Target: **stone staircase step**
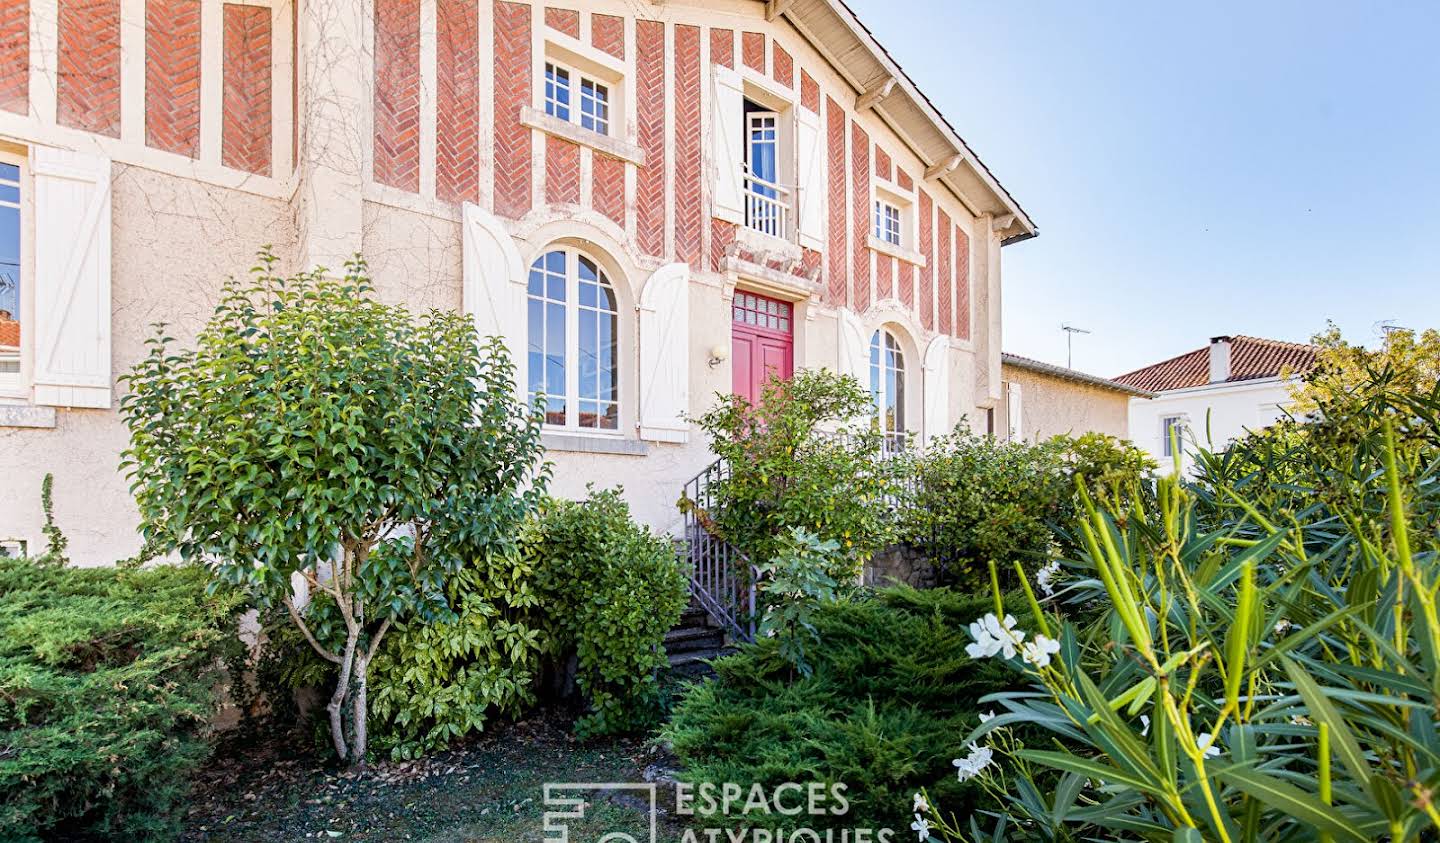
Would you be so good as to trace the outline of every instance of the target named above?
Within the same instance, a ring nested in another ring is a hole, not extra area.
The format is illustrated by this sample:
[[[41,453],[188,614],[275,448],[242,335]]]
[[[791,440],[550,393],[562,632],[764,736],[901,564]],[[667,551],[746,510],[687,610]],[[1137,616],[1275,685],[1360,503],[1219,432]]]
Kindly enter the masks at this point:
[[[664,645],[667,652],[671,655],[705,649],[717,649],[724,646],[726,637],[722,629],[711,627],[676,627],[665,634]]]

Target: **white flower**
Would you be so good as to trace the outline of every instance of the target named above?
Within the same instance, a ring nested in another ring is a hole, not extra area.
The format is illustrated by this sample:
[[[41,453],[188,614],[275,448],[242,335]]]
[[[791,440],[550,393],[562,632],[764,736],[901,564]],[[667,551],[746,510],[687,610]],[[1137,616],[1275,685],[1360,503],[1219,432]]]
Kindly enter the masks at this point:
[[[1053,560],[1038,571],[1035,576],[1036,582],[1047,597],[1053,595],[1054,591],[1053,580],[1060,572],[1060,564],[1058,560]]]
[[[1005,658],[1010,659],[1015,657],[1017,649],[1021,646],[1025,633],[1014,629],[1017,619],[1007,614],[1002,622],[995,614],[991,613],[969,625],[969,630],[975,642],[966,646],[967,654],[976,659],[990,657],[1002,652]]]
[[[923,795],[917,792],[913,797],[913,811],[918,815],[929,811],[929,806]]]
[[[1022,653],[1024,660],[1037,668],[1043,668],[1049,665],[1052,655],[1057,654],[1061,648],[1059,642],[1038,633],[1033,640],[1022,645]]]
[[[1202,750],[1206,758],[1212,758],[1221,755],[1221,750],[1213,735],[1207,732],[1198,734],[1196,741],[1197,748]]]
[[[1150,716],[1141,713],[1140,718],[1142,725],[1142,737],[1148,735],[1151,723]]]
[[[994,718],[996,715],[992,710],[991,712],[979,713],[979,719],[982,724]]]
[[[929,824],[927,820],[917,814],[915,819],[910,828],[918,833],[918,841],[928,841],[931,837]]]
[[[1282,636],[1284,635],[1295,625],[1287,620],[1282,618],[1277,621],[1273,628],[1274,634]]]
[[[962,782],[979,774],[993,761],[994,751],[988,746],[978,746],[972,743],[968,745],[970,751],[965,759],[954,759],[952,763],[957,769],[958,780]]]

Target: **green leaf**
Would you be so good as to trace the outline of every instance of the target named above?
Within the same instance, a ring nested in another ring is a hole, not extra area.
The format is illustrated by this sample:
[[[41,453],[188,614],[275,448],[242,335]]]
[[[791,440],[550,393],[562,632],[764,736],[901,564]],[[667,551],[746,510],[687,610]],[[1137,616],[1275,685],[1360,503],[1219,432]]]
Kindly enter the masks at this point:
[[[1306,704],[1312,719],[1318,723],[1323,722],[1328,726],[1332,743],[1344,764],[1359,783],[1368,787],[1371,778],[1369,766],[1359,745],[1345,721],[1326,697],[1322,689],[1298,663],[1288,657],[1282,657],[1282,662],[1289,677]]]
[[[1260,772],[1236,766],[1219,771],[1218,778],[1285,815],[1289,816],[1311,828],[1332,834],[1341,839],[1361,843],[1368,838],[1361,828],[1335,807],[1326,805],[1316,797],[1278,779]]]

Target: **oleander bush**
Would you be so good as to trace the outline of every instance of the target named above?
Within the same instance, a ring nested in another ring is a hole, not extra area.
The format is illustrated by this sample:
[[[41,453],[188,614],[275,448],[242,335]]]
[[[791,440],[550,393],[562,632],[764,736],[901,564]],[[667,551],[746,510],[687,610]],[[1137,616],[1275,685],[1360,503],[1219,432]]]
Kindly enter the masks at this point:
[[[1359,368],[1321,368],[1307,385],[1315,402],[1306,416],[1242,438],[1220,454],[1200,453],[1198,479],[1163,478],[1151,500],[1120,511],[1088,500],[1076,523],[1095,603],[1106,608],[1093,620],[1053,614],[982,636],[999,655],[1031,687],[994,696],[1000,713],[966,738],[991,742],[1003,761],[976,774],[1004,822],[961,821],[941,797],[918,817],[938,839],[971,839],[1005,829],[1014,839],[1089,839],[1122,837],[1194,841],[1417,840],[1440,836],[1434,793],[1440,785],[1440,731],[1437,727],[1440,635],[1440,388],[1380,353],[1350,357]],[[1019,741],[1007,731],[1021,724],[1053,733],[1044,741]],[[1054,787],[1036,786],[1035,771],[1061,776]],[[1043,641],[1046,659],[1016,645]]]
[[[715,662],[716,679],[697,686],[679,703],[662,733],[684,765],[682,779],[692,782],[738,783],[747,790],[757,782],[768,790],[787,782],[845,783],[851,810],[838,818],[755,816],[765,828],[787,823],[809,828],[821,823],[839,828],[874,827],[908,828],[912,794],[923,787],[959,806],[975,805],[984,792],[972,784],[958,782],[952,760],[967,755],[965,737],[979,722],[984,696],[1013,686],[1015,677],[999,665],[968,656],[966,623],[996,606],[989,594],[969,595],[946,589],[920,591],[901,586],[820,603],[808,617],[820,638],[805,650],[811,673],[797,674],[777,638],[764,637]],[[1022,596],[1006,602],[1027,623],[1031,616]],[[739,817],[701,818],[702,824],[723,824]]]
[[[7,840],[48,839],[175,839],[193,774],[211,754],[211,729],[226,677],[224,663],[238,664],[244,650],[236,630],[242,599],[228,592],[207,593],[209,574],[202,568],[166,566],[136,570],[66,567],[57,562],[0,557],[0,836]]]

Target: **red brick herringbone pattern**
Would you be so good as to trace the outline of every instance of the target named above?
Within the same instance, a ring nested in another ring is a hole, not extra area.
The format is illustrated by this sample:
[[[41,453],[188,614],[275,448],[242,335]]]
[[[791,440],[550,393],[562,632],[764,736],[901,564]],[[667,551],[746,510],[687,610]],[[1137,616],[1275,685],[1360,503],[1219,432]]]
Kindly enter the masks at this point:
[[[624,59],[626,54],[625,30],[624,19],[618,16],[599,14],[593,14],[591,18],[591,37],[593,46],[617,58]]]
[[[875,175],[881,179],[892,180],[892,161],[889,155],[877,145],[875,149]]]
[[[674,34],[674,100],[675,106],[674,129],[675,168],[674,191],[675,223],[675,246],[677,259],[695,266],[701,265],[703,258],[702,155],[701,150],[700,31],[699,27],[678,25]]]
[[[742,58],[745,65],[763,73],[765,69],[765,34],[757,32],[744,32],[742,36]]]
[[[957,225],[955,231],[956,266],[955,271],[956,302],[955,335],[964,340],[970,339],[970,290],[969,269],[970,263],[968,235]]]
[[[877,301],[893,297],[894,259],[880,253],[876,258],[876,293]]]
[[[919,200],[919,229],[918,236],[920,251],[926,259],[925,265],[921,269],[921,284],[919,305],[922,328],[933,331],[935,310],[934,295],[935,258],[933,245],[934,215],[933,203],[927,191],[921,190]]]
[[[938,234],[938,266],[936,279],[937,293],[937,330],[943,334],[951,334],[952,322],[952,290],[953,286],[952,263],[952,246],[951,233],[953,229],[951,218],[941,209],[936,223]]]
[[[29,0],[10,0],[0,6],[0,109],[23,114],[28,113],[29,43]]]
[[[840,104],[834,98],[828,98],[826,107],[828,203],[829,223],[827,298],[830,303],[842,306],[847,304],[848,263],[846,217],[846,116]]]
[[[868,246],[868,236],[872,225],[870,143],[867,133],[856,123],[852,123],[851,130],[852,221],[853,227],[851,249],[853,254],[851,291],[855,311],[862,314],[869,309],[871,302],[870,250]]]
[[[146,145],[193,158],[198,157],[200,112],[200,0],[146,0],[146,56],[145,123]]]
[[[908,262],[900,262],[898,280],[898,296],[907,311],[913,312],[914,306],[914,265]]]
[[[910,175],[903,169],[896,167],[896,181],[901,188],[908,191],[913,189],[913,181]]]
[[[666,65],[665,46],[665,23],[653,20],[637,20],[637,77],[638,141],[646,156],[646,166],[639,169],[637,195],[637,241],[642,253],[659,256],[664,254],[666,156],[665,151],[666,106],[664,77]]]
[[[501,216],[519,218],[529,212],[532,206],[531,181],[532,131],[520,123],[520,109],[531,100],[531,7],[525,4],[496,0],[494,10],[494,118],[495,122],[494,183],[494,211]]]
[[[717,272],[722,271],[724,260],[729,249],[735,243],[737,235],[737,226],[732,223],[712,217],[711,224],[711,269]]]
[[[262,175],[271,175],[272,94],[271,85],[271,12],[269,8],[226,3],[223,9],[223,78],[221,160],[226,166]]]
[[[479,60],[477,39],[478,21],[478,0],[437,0],[437,80],[436,194],[439,199],[453,202],[478,201],[479,181],[479,112],[478,89]]]
[[[625,215],[626,205],[626,163],[622,160],[595,152],[592,162],[592,204],[594,209],[607,217],[623,228],[626,223]]]
[[[545,193],[547,204],[578,204],[580,199],[580,152],[577,144],[551,136],[547,136],[545,147]]]
[[[58,123],[93,133],[119,137],[121,124],[120,81],[120,0],[58,0]]]
[[[794,64],[792,56],[777,43],[772,44],[773,49],[772,60],[773,77],[775,81],[787,87],[794,87]]]
[[[823,270],[824,257],[820,251],[806,248],[802,252],[802,260],[796,274],[809,278],[813,273],[816,279],[820,278],[818,273]]]
[[[545,22],[548,27],[575,38],[579,37],[580,16],[578,11],[550,7],[545,9]]]
[[[419,191],[420,68],[419,63],[419,0],[374,0],[375,78],[374,103],[374,181],[412,192]]]
[[[731,69],[735,68],[734,43],[734,31],[730,29],[712,28],[710,32],[710,58],[712,63],[721,65]]]
[[[817,114],[820,109],[820,90],[817,81],[802,69],[801,74],[801,103],[803,107]]]

